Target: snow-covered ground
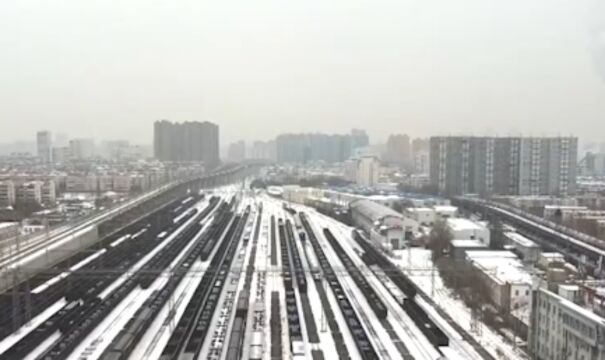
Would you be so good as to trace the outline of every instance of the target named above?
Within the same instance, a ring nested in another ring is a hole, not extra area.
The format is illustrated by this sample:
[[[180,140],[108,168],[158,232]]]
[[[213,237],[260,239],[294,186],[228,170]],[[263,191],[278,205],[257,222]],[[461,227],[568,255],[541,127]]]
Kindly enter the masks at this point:
[[[470,309],[448,289],[444,285],[436,268],[432,274],[432,262],[430,256],[430,251],[422,248],[410,248],[412,249],[395,251],[396,257],[391,260],[410,276],[411,280],[425,292],[463,328],[467,331],[488,351],[497,359],[508,359],[512,360],[529,359],[528,355],[521,350],[516,349],[501,336],[485,325],[480,326],[480,332],[470,332],[471,322]],[[461,358],[468,359],[478,355],[466,342],[462,341],[459,335],[446,321],[442,319],[432,307],[421,299],[417,301],[449,336],[457,340],[443,353],[454,359]],[[355,249],[356,245],[350,235],[353,228],[339,222],[305,206],[293,204],[294,209],[305,211],[320,223],[331,229],[335,236],[348,240],[349,245]]]
[[[453,291],[445,287],[437,269],[432,270],[433,266],[431,258],[430,250],[422,248],[412,248],[405,250],[394,250],[395,257],[391,260],[400,267],[410,278],[410,279],[432,298],[434,302],[443,309],[464,329],[470,333],[478,342],[496,358],[507,359],[530,359],[523,351],[516,349],[501,336],[485,325],[481,324],[479,331],[471,331],[471,314],[470,310],[461,299],[457,298]]]
[[[170,276],[170,269],[167,269],[154,281],[148,289],[142,289],[138,287],[127,296],[76,348],[72,353],[70,357],[74,359],[78,359],[85,357],[88,359],[97,359],[129,320],[132,315],[137,311],[154,291],[159,290],[165,285]],[[171,241],[191,223],[196,219],[193,217],[168,237],[158,246],[133,266],[133,269],[117,280],[101,294],[101,296],[110,294],[111,289],[115,289],[138,269],[143,266],[159,251]],[[190,242],[170,264],[170,268],[174,267],[186,254],[195,242]],[[207,204],[207,200],[203,200],[194,206],[201,211]],[[198,232],[198,236],[211,222],[207,221],[205,226]]]
[[[452,326],[439,316],[434,306],[417,296],[417,302],[450,338],[450,346],[435,349],[391,294],[393,285],[383,274],[367,267],[361,259],[359,247],[351,235],[353,228],[345,225],[304,206],[291,204],[294,209],[306,213],[323,250],[335,271],[340,274],[339,280],[373,345],[381,359],[400,359],[401,355],[392,336],[399,339],[416,360],[458,359],[479,360],[480,356],[460,335]],[[278,266],[271,265],[270,219],[273,214],[277,223],[280,218],[285,220],[292,217],[282,207],[283,202],[264,195],[252,196],[249,191],[243,198],[239,208],[240,212],[248,204],[263,203],[263,214],[250,296],[250,309],[256,309],[257,313],[249,312],[243,355],[249,355],[249,347],[253,328],[263,333],[263,355],[265,360],[270,359],[271,339],[271,292],[276,291],[280,296],[283,358],[291,358],[285,304],[278,234],[276,234]],[[497,359],[524,360],[527,356],[507,343],[505,339],[484,325],[476,332],[471,332],[470,310],[449,289],[445,288],[437,270],[433,271],[429,251],[421,248],[413,248],[409,250],[396,251],[392,261],[408,274],[410,278],[460,325]],[[321,350],[325,359],[335,360],[339,357],[320,299],[319,286],[324,288],[332,311],[344,339],[350,359],[357,360],[361,358],[332,290],[324,281],[317,281],[312,277],[309,263],[318,264],[317,257],[310,242],[297,240],[296,242],[307,277],[307,296],[311,305],[320,343],[310,344],[300,294],[295,290],[307,358],[311,360],[311,350]],[[159,312],[131,355],[132,359],[157,359],[185,309],[216,251],[216,247],[208,260],[204,262],[198,259],[175,290],[170,300]],[[120,303],[71,354],[70,359],[96,359],[111,342],[130,317],[154,291],[162,288],[169,276],[168,270],[147,289],[137,288]],[[386,320],[380,320],[372,310],[367,300],[351,277],[344,273],[344,268],[334,249],[323,235],[323,228],[329,228],[342,246],[344,251],[367,277],[368,282],[385,303],[388,313]],[[225,310],[225,335],[219,338],[224,347],[220,358],[224,358],[229,337],[234,305],[225,306],[227,289],[235,300],[243,285],[245,266],[250,260],[251,241],[246,249],[240,248],[240,258],[233,263],[242,271],[238,282],[230,276],[230,286],[225,286],[212,322],[214,331],[223,306]],[[54,313],[63,305],[63,300],[35,318],[19,332],[0,342],[0,352]],[[106,290],[102,297],[119,286],[152,256],[173,239],[184,226],[165,238],[152,253],[145,257]],[[214,194],[220,194],[226,202],[237,192],[237,187],[213,189]],[[246,231],[253,231],[257,213],[253,211]],[[193,243],[191,243],[173,260],[171,267],[175,266]],[[206,353],[210,347],[211,332],[201,353]],[[194,204],[201,210],[208,200]],[[265,291],[259,288],[261,273]],[[37,351],[43,351],[51,343],[45,343]],[[205,222],[203,232],[210,223],[211,215]],[[255,302],[261,293],[263,304]]]
[[[61,299],[49,307],[20,328],[18,330],[1,341],[0,342],[0,354],[4,353],[7,350],[23,338],[33,331],[41,324],[51,317],[63,307],[67,304],[66,299]]]

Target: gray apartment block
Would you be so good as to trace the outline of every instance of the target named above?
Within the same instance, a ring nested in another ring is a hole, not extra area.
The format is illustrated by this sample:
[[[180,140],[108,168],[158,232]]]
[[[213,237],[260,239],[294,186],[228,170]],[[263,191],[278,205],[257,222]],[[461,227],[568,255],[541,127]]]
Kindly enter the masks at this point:
[[[156,158],[162,161],[197,161],[204,162],[205,166],[209,169],[216,167],[219,163],[219,127],[215,124],[208,122],[195,122],[173,123],[169,121],[164,120],[160,121],[156,121],[154,125],[154,154]]]
[[[575,192],[576,182],[577,138],[567,137],[540,138],[502,137],[475,137],[451,136],[449,137],[432,137],[430,151],[430,177],[432,185],[436,186],[441,193],[448,195],[468,194],[472,193],[484,196],[493,194],[512,195],[566,195]]]
[[[350,135],[305,134],[283,134],[276,137],[277,160],[279,162],[302,163],[316,161],[322,161],[330,163],[342,162],[350,158],[354,147],[353,142],[354,138]]]

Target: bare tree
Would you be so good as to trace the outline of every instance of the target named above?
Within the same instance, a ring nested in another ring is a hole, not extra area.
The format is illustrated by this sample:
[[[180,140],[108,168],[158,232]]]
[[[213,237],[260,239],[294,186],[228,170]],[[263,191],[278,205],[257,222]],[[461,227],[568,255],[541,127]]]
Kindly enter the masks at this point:
[[[449,248],[453,236],[448,225],[445,220],[440,219],[435,222],[431,231],[429,235],[429,239],[428,246],[432,253],[432,257],[433,261],[440,259],[446,252]]]

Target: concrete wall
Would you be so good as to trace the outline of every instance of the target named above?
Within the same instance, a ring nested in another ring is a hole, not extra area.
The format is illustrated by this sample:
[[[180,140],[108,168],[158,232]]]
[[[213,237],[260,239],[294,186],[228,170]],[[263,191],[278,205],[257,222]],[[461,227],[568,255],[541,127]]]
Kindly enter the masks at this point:
[[[93,225],[77,232],[68,234],[49,245],[19,259],[18,263],[7,268],[3,268],[0,272],[0,293],[11,287],[17,274],[19,280],[22,281],[32,276],[41,270],[49,268],[66,259],[78,252],[96,243],[99,239],[97,226]]]

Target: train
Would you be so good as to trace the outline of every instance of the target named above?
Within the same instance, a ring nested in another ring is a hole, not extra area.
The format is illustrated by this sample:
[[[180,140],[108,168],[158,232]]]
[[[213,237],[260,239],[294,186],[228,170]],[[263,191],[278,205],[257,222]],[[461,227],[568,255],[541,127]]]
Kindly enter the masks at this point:
[[[249,205],[241,215],[236,215],[227,230],[209,265],[208,271],[205,272],[192,297],[163,350],[160,359],[177,359],[182,352],[185,356],[196,357],[199,352],[208,333],[211,320],[219,301],[220,295],[229,273],[231,263],[234,258],[248,217],[250,213]],[[206,245],[211,242],[216,245],[219,236],[213,236]],[[201,253],[213,251],[204,246]],[[233,207],[233,198],[229,206],[229,208]]]
[[[102,240],[100,244],[101,250],[97,247],[94,253],[84,252],[73,256],[66,261],[58,265],[56,269],[67,268],[67,270],[60,270],[60,274],[50,278],[43,273],[35,277],[31,282],[34,288],[17,300],[27,302],[29,297],[29,309],[34,316],[60,299],[65,298],[68,303],[76,303],[80,305],[73,308],[66,307],[58,312],[67,311],[66,317],[72,317],[76,320],[74,328],[79,328],[85,325],[90,326],[91,321],[81,321],[90,317],[96,318],[103,314],[104,308],[100,306],[99,294],[105,289],[131,266],[155,246],[154,236],[161,231],[171,231],[175,229],[175,225],[169,223],[167,214],[172,212],[178,201],[175,200],[109,236]],[[26,336],[21,339],[21,344],[26,344],[30,349],[34,348],[51,335],[54,331],[56,318],[51,317]],[[5,324],[11,324],[11,316],[1,312],[10,308],[0,306],[0,320]],[[69,348],[74,340],[61,344]],[[74,330],[66,328],[65,333],[70,334]],[[0,305],[4,302],[5,297],[0,297]],[[19,305],[12,304],[14,309],[18,309]],[[161,226],[150,226],[156,222]],[[5,333],[9,330],[5,328],[1,332]],[[11,353],[9,348],[6,353]]]
[[[363,237],[359,230],[354,230],[352,233],[353,238],[361,247],[365,251],[361,259],[369,266],[379,266],[383,271],[400,290],[405,296],[402,303],[400,298],[398,302],[404,310],[433,346],[437,348],[449,345],[449,338],[430,318],[424,309],[418,305],[416,301],[417,289],[414,283],[394,265],[391,262],[388,258],[368,242]]]
[[[334,271],[307,219],[305,213],[299,213],[302,224],[308,236],[308,239],[312,246],[318,258],[320,266],[327,281],[338,301],[338,305],[340,309],[362,359],[365,360],[375,360],[379,359],[377,352],[370,340],[366,331],[363,327],[344,290],[337,275]]]
[[[387,316],[387,310],[386,306],[379,296],[369,283],[366,278],[359,269],[353,262],[328,228],[324,228],[323,231],[325,237],[334,249],[338,257],[341,261],[346,270],[360,290],[366,298],[369,305],[379,319],[385,319]]]
[[[307,284],[305,271],[303,267],[301,258],[295,240],[295,238],[291,222],[288,219],[286,222],[286,234],[288,251],[292,260],[292,269],[300,293],[307,293]]]
[[[291,229],[291,225],[288,220],[285,224],[282,219],[279,219],[278,224],[278,231],[280,243],[280,247],[282,271],[282,277],[285,290],[286,315],[290,339],[290,344],[291,352],[293,349],[293,345],[295,341],[300,341],[303,339],[298,307],[295,295],[294,284],[296,277],[296,273],[293,265],[289,258],[292,256],[292,251],[289,245]]]
[[[227,349],[226,360],[238,360],[241,358],[246,322],[248,314],[250,299],[250,290],[252,279],[254,272],[255,257],[262,215],[262,207],[260,207],[257,217],[257,222],[252,241],[252,247],[250,255],[250,261],[246,268],[243,288],[239,293],[236,307],[235,316]],[[250,346],[251,357],[249,358],[254,360],[256,356],[262,356],[262,341],[257,344],[254,343],[254,336],[253,341]],[[255,348],[259,346],[261,348]]]
[[[159,269],[165,269],[179,252],[184,248],[195,234],[192,230],[199,226],[199,222],[206,211],[196,215],[196,221],[192,221],[186,228],[169,243],[159,251],[140,269],[132,276],[126,279],[121,286],[113,290],[102,299],[96,295],[98,291],[102,290],[104,286],[93,287],[84,293],[82,310],[77,321],[53,343],[42,357],[49,360],[56,359],[62,359],[69,355],[78,344],[137,286],[144,287],[148,286],[147,281],[152,282],[160,275]],[[148,235],[152,238],[147,240],[149,251],[156,245],[152,232]],[[156,229],[156,233],[163,229]],[[121,275],[121,271],[117,271],[118,275]]]

